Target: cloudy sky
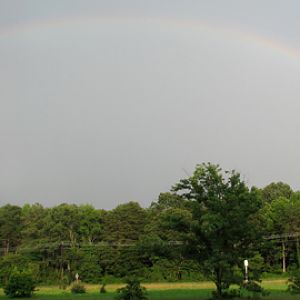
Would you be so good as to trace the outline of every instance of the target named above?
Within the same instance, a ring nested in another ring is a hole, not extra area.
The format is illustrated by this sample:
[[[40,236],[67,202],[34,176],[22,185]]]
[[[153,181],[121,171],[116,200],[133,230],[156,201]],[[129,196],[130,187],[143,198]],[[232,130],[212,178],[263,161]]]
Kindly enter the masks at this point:
[[[0,0],[0,205],[7,203],[24,204],[38,202],[50,206],[63,202],[76,203],[92,203],[95,207],[109,209],[132,199],[147,207],[162,191],[168,191],[173,184],[193,171],[196,164],[208,161],[219,164],[225,169],[238,169],[249,185],[263,186],[273,181],[285,181],[295,189],[300,189],[299,137],[300,121],[300,34],[299,1],[251,0],[242,1],[176,0],[96,1],[90,0]]]

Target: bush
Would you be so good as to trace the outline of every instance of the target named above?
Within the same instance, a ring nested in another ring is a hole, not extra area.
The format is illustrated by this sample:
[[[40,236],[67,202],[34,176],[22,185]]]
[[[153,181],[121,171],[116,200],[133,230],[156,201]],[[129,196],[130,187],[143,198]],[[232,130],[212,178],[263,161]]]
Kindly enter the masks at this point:
[[[4,287],[4,292],[8,297],[13,298],[20,298],[31,297],[35,289],[35,283],[31,272],[27,271],[22,271],[14,270],[11,274],[8,281]]]
[[[71,292],[77,294],[79,294],[86,293],[86,289],[84,285],[80,283],[74,283],[71,288]]]
[[[104,282],[101,286],[100,291],[100,293],[106,293],[107,292],[105,287],[106,285]]]
[[[288,282],[288,291],[292,294],[299,294],[300,292],[300,269],[298,269],[291,272],[290,275]]]
[[[243,283],[240,288],[240,295],[247,294],[247,298],[250,299],[259,299],[264,296],[268,296],[270,293],[262,288],[258,282],[251,280],[250,281]]]
[[[128,279],[127,281],[127,285],[123,288],[118,289],[117,292],[120,294],[118,295],[117,295],[115,299],[120,300],[147,300],[148,298],[146,294],[146,289],[140,285],[140,281],[138,279],[134,278],[132,279]]]

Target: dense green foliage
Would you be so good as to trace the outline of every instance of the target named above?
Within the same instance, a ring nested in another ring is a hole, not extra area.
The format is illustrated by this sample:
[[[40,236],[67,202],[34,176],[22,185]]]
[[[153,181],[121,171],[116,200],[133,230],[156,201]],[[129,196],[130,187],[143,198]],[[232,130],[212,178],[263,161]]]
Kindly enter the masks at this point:
[[[137,276],[146,281],[168,281],[212,279],[216,284],[220,293],[234,283],[242,284],[243,278],[243,259],[249,259],[249,278],[257,280],[262,272],[282,273],[300,267],[299,237],[296,233],[300,232],[300,192],[295,192],[285,183],[272,183],[263,189],[249,188],[235,171],[225,172],[215,165],[203,164],[196,167],[195,172],[188,178],[182,180],[169,192],[161,193],[149,208],[142,208],[138,203],[132,202],[120,205],[109,211],[94,208],[90,205],[61,204],[50,209],[38,204],[20,206],[8,205],[0,207],[0,285],[5,286],[15,268],[32,271],[38,283],[59,283],[62,289],[75,280],[75,274],[78,273],[82,282],[92,283],[120,281],[128,276]]]
[[[4,287],[4,291],[7,296],[11,298],[24,298],[31,297],[32,294],[35,288],[35,284],[34,279],[30,271],[26,271],[26,270],[21,271],[14,269],[11,273],[7,282]]]

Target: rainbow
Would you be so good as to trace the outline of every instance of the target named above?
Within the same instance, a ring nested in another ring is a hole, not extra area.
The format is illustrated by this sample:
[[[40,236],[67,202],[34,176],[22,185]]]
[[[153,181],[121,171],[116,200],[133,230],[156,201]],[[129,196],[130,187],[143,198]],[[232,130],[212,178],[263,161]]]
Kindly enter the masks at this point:
[[[38,29],[57,28],[61,28],[81,25],[84,24],[98,25],[119,22],[133,22],[141,24],[146,22],[153,25],[157,25],[162,28],[173,29],[183,28],[189,30],[201,30],[218,35],[227,35],[233,38],[247,43],[251,43],[285,56],[289,58],[300,62],[300,50],[289,46],[277,40],[264,36],[255,33],[245,32],[236,27],[215,25],[203,20],[157,17],[139,17],[135,16],[131,17],[117,16],[79,16],[75,17],[58,19],[46,19],[34,22],[29,22],[21,24],[13,25],[6,27],[0,29],[0,38],[9,37],[15,36],[29,32],[33,32]]]

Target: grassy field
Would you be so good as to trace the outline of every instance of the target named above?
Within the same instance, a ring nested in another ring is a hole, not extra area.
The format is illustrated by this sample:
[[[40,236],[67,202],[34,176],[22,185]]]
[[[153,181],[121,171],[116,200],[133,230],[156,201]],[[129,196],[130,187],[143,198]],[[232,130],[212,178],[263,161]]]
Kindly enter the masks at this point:
[[[148,294],[150,299],[177,300],[203,300],[209,298],[214,287],[213,283],[207,282],[201,282],[197,283],[148,283],[143,285],[147,288]],[[99,285],[86,285],[87,289],[87,294],[75,295],[71,294],[69,290],[62,291],[56,287],[39,287],[33,298],[37,300],[69,300],[73,299],[84,300],[90,300],[101,299],[106,300],[113,299],[116,294],[116,290],[124,285],[118,284],[106,285],[107,294],[99,294]],[[300,300],[300,296],[295,296],[289,295],[286,291],[287,287],[286,280],[280,279],[274,280],[263,280],[263,287],[271,292],[270,296],[263,298],[269,300]],[[1,290],[0,295],[0,299],[7,299]]]

